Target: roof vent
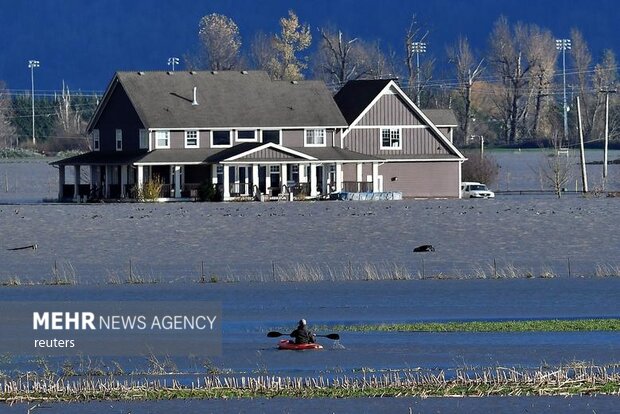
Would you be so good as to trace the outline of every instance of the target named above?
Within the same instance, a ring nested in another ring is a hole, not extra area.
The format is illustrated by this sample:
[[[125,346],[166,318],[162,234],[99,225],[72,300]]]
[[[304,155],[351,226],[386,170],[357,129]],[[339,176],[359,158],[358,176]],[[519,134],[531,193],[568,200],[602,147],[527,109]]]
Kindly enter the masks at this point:
[[[193,90],[193,98],[192,105],[195,106],[199,105],[197,99],[197,87],[194,87]]]
[[[298,81],[294,80],[290,82],[292,83],[290,84],[297,85],[298,83]]]
[[[244,70],[240,72],[242,73],[240,74],[247,75],[248,73],[248,71]]]
[[[214,75],[218,74],[218,71],[217,71],[213,70],[215,71],[210,72]]]

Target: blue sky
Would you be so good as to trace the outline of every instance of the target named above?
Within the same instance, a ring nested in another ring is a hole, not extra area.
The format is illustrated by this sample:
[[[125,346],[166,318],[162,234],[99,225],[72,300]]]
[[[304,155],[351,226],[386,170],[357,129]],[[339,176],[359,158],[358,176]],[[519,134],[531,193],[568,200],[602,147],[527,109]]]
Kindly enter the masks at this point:
[[[467,35],[476,49],[484,49],[494,21],[503,13],[512,22],[521,21],[549,28],[558,37],[567,37],[572,26],[581,29],[595,57],[605,48],[619,49],[620,42],[615,29],[620,13],[620,5],[611,0],[574,1],[564,0],[429,0],[425,1],[399,0],[370,1],[366,0],[185,0],[1,0],[0,37],[3,41],[0,63],[0,77],[11,90],[30,89],[30,72],[26,64],[30,58],[41,62],[35,73],[36,90],[60,90],[63,79],[71,89],[103,91],[116,70],[166,70],[168,56],[179,56],[196,50],[198,23],[202,16],[213,12],[225,14],[237,22],[246,47],[256,31],[278,32],[278,18],[286,15],[289,9],[295,10],[302,21],[310,24],[316,39],[318,27],[331,24],[354,36],[370,40],[378,39],[400,52],[402,48],[402,37],[413,13],[429,27],[428,50],[440,59],[444,58],[445,45],[455,41],[459,35]]]

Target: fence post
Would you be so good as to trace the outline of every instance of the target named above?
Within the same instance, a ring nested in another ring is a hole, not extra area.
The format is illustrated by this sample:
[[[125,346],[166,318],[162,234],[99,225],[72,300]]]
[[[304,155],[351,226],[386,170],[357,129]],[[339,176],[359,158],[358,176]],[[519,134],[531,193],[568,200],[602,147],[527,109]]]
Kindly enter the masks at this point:
[[[205,283],[204,266],[204,261],[201,261],[201,274],[200,281],[201,283]]]
[[[496,260],[494,257],[493,261],[494,277],[496,280],[497,276],[497,269]]]
[[[570,279],[571,276],[571,266],[570,257],[567,258],[568,270],[568,275]]]
[[[422,280],[426,279],[425,278],[425,265],[424,258],[422,258]]]
[[[132,265],[132,261],[130,257],[129,262],[129,280],[131,281],[133,278]]]
[[[272,276],[274,282],[275,280],[275,262],[276,261],[272,260]]]

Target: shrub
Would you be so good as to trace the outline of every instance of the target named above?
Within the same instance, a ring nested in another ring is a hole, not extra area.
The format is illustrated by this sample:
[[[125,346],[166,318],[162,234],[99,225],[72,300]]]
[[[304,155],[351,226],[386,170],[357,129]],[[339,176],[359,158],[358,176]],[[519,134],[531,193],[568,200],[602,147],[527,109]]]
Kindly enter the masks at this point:
[[[132,190],[135,199],[141,202],[147,201],[151,202],[157,200],[160,196],[163,185],[163,182],[161,178],[156,176],[151,180],[147,181],[142,184],[142,186],[136,185],[132,188]]]
[[[221,201],[222,199],[221,195],[218,191],[216,185],[213,184],[206,181],[203,181],[200,185],[198,189],[198,197],[200,201]]]
[[[468,160],[463,163],[462,172],[462,181],[471,181],[484,183],[491,186],[496,180],[499,173],[499,165],[494,157],[487,155],[483,157],[478,153],[466,153]]]

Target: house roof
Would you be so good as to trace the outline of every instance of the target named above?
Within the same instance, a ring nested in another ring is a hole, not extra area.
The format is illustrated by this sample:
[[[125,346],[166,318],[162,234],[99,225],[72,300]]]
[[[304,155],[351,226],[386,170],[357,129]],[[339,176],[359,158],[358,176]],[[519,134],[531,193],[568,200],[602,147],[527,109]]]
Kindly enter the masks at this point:
[[[371,103],[377,96],[388,84],[392,80],[388,79],[382,79],[378,80],[356,80],[348,81],[338,92],[333,98],[343,115],[349,125],[353,123],[358,117]]]
[[[223,71],[171,72],[155,71],[153,72],[118,72],[115,77],[106,94],[111,94],[116,85],[121,84],[146,128],[249,128],[326,127],[343,127],[347,125],[325,84],[320,81],[272,81],[264,71]],[[193,105],[193,91],[195,86],[198,105]]]
[[[421,109],[435,125],[439,127],[458,127],[458,122],[454,113],[452,109]]]
[[[333,97],[349,125],[353,123],[359,116],[372,102],[383,89],[390,83],[391,79],[382,79],[378,80],[358,80],[348,81],[345,86]],[[422,111],[436,126],[449,127],[454,127],[459,126],[454,112],[450,109],[422,109]]]

